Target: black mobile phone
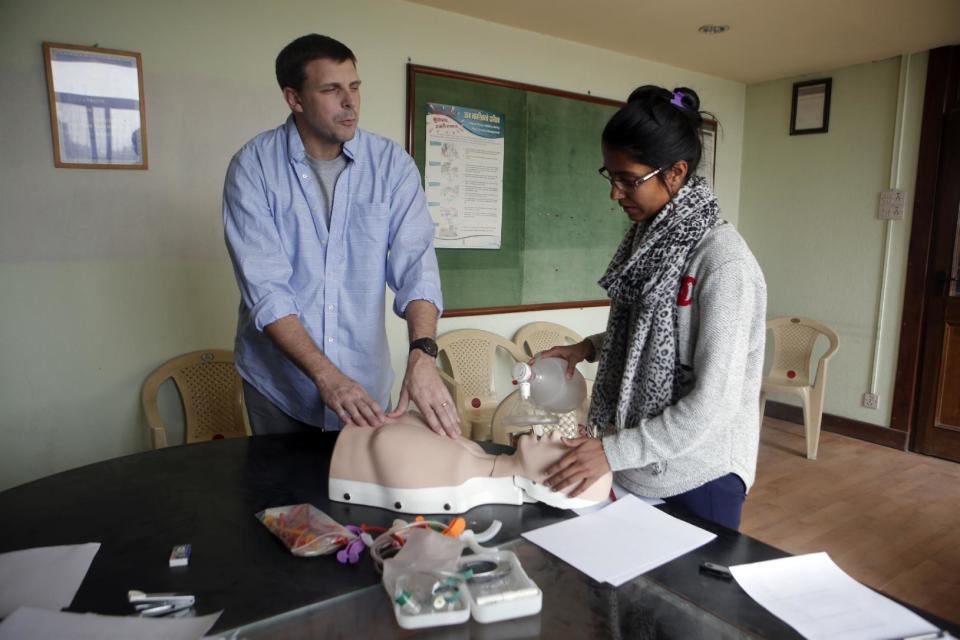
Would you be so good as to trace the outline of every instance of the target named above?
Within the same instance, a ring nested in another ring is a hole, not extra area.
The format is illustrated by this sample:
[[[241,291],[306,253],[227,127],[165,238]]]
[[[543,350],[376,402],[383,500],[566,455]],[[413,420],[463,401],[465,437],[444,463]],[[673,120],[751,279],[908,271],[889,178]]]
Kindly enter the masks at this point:
[[[711,562],[703,562],[700,566],[700,572],[707,575],[726,580],[732,580],[733,576],[727,567]]]

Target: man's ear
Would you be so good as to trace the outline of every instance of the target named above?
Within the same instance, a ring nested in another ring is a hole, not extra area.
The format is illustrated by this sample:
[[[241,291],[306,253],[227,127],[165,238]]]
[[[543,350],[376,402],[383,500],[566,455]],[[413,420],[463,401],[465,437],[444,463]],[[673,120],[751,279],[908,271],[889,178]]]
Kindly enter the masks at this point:
[[[302,113],[303,109],[298,92],[290,87],[283,87],[283,93],[284,99],[291,110],[296,113]]]

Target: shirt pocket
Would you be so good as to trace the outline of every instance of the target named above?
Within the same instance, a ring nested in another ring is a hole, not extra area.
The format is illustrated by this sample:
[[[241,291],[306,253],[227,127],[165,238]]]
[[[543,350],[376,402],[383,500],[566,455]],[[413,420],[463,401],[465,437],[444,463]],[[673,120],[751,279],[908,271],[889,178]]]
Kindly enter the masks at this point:
[[[380,280],[384,278],[389,235],[390,217],[389,209],[387,203],[357,203],[353,205],[347,229],[347,247],[350,257],[350,271],[361,280]]]
[[[348,239],[351,244],[381,245],[385,247],[389,231],[390,218],[388,205],[384,203],[357,203],[353,205],[348,228]]]

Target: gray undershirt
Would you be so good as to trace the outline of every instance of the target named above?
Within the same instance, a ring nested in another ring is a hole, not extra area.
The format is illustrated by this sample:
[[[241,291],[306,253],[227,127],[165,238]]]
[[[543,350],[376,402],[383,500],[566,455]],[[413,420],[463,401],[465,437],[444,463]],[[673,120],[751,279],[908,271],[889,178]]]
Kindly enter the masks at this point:
[[[348,162],[342,153],[332,160],[319,160],[307,155],[306,159],[316,180],[317,190],[323,212],[322,218],[329,230],[336,182]]]

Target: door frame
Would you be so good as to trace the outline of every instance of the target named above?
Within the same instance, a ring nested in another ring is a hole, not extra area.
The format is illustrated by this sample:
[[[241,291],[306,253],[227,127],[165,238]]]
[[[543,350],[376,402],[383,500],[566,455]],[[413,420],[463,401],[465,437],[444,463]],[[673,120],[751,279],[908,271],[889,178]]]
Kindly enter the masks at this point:
[[[941,144],[943,133],[943,117],[949,105],[960,99],[960,46],[938,48],[930,51],[924,100],[907,268],[902,309],[902,320],[891,416],[891,428],[906,432],[907,449],[913,450],[916,437],[921,396],[919,384],[923,370],[936,364],[923,361],[927,294],[931,287],[942,286],[934,281],[934,275],[930,267],[936,196],[939,178]]]

